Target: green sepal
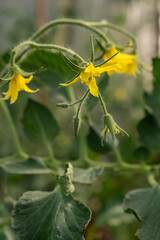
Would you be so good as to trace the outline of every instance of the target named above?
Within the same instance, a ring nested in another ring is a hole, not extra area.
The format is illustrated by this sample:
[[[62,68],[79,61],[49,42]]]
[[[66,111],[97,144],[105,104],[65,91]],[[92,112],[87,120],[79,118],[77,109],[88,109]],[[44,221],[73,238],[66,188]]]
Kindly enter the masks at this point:
[[[113,117],[109,114],[105,115],[104,116],[104,127],[105,127],[103,131],[105,133],[102,136],[102,145],[103,143],[103,142],[106,137],[106,135],[108,131],[108,129],[111,134],[113,140],[115,139],[115,135],[116,133],[120,133],[123,136],[125,133],[129,138],[129,134],[124,130],[114,121]],[[117,129],[120,132],[116,132]]]
[[[109,130],[111,134],[113,141],[115,138],[114,125],[114,121],[111,115],[109,114],[108,114],[104,116],[104,125],[106,128],[105,135],[108,130]]]
[[[120,133],[122,136],[127,135],[129,138],[129,134],[116,123],[115,124],[116,128],[120,131]]]
[[[61,52],[61,54],[66,62],[71,68],[73,70],[77,72],[82,72],[85,68],[86,67],[81,67],[72,62],[72,61]]]
[[[76,76],[67,82],[63,84],[68,84],[72,82],[73,80],[74,82],[74,79],[78,77],[80,74],[79,72]],[[60,85],[60,87],[61,87],[61,86]]]
[[[14,72],[14,68],[9,68],[11,69],[7,72],[9,73],[5,73],[7,74],[2,77],[0,77],[0,80],[3,81],[7,81],[11,80],[14,76],[15,70]]]
[[[119,53],[118,51],[117,53],[116,53],[105,61],[97,65],[95,65],[95,67],[99,67],[102,66],[109,61]]]
[[[91,52],[91,56],[90,60],[93,64],[94,58],[94,39],[92,34],[91,33],[90,40]]]
[[[107,48],[103,46],[103,45],[100,41],[96,39],[96,41],[100,49],[103,53],[106,52]]]
[[[117,50],[121,52],[125,50],[126,49],[130,48],[132,44],[131,40],[130,39],[124,47],[119,46],[115,46]]]
[[[44,68],[43,67],[38,69],[39,70],[37,70],[33,72],[27,72],[23,70],[17,65],[14,66],[14,71],[21,75],[21,76],[26,77],[30,76],[42,70],[44,70]]]

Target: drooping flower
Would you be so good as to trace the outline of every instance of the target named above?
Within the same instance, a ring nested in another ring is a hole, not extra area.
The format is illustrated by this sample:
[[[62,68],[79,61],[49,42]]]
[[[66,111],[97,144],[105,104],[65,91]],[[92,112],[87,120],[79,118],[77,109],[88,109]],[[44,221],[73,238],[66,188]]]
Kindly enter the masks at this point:
[[[136,59],[137,57],[136,55],[126,54],[119,52],[114,58],[114,60],[118,63],[114,66],[114,70],[108,71],[107,73],[110,77],[113,73],[113,71],[117,72],[119,74],[125,73],[128,74],[134,74],[136,72],[137,68],[137,63]],[[113,46],[107,51],[106,51],[104,55],[103,56],[104,60],[106,60],[112,56],[119,51]]]
[[[127,132],[125,131],[116,123],[111,115],[112,114],[108,114],[104,116],[104,128],[102,132],[102,143],[104,139],[105,140],[107,133],[111,132],[109,133],[111,134],[113,141],[115,137],[115,134],[119,134],[118,133],[122,135],[127,134],[125,135],[129,136]]]
[[[1,99],[6,100],[8,100],[10,97],[10,102],[11,104],[15,102],[17,100],[18,96],[18,92],[23,90],[27,92],[34,93],[38,91],[40,89],[35,90],[31,90],[26,84],[30,82],[32,80],[33,76],[32,74],[29,78],[25,78],[19,74],[20,73],[15,72],[13,77],[10,81],[9,84],[9,88],[7,92],[3,92],[3,93],[5,96],[5,97]]]
[[[59,85],[64,86],[68,86],[72,84],[77,82],[80,78],[81,79],[81,83],[85,83],[88,87],[90,91],[90,92],[93,96],[98,97],[98,88],[96,82],[95,77],[100,77],[101,73],[111,71],[114,69],[115,61],[113,62],[112,60],[107,62],[103,65],[103,64],[99,67],[95,67],[92,62],[83,70],[82,70],[78,76],[68,83],[62,83]]]

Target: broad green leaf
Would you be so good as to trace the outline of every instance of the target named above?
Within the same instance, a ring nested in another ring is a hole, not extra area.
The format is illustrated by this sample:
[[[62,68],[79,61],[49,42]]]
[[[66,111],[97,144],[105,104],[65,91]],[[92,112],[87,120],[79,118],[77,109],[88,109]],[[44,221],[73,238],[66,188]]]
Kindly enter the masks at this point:
[[[77,72],[73,71],[68,65],[61,54],[56,52],[51,52],[43,50],[35,50],[26,56],[26,57],[21,63],[21,68],[27,71],[35,71],[43,66],[44,70],[38,74],[35,74],[35,78],[34,79],[38,78],[37,81],[40,79],[41,83],[47,85],[52,88],[53,97],[58,88],[58,93],[64,94],[69,101],[70,97],[68,93],[67,88],[63,87],[59,87],[59,83],[62,83],[67,82],[77,75]]]
[[[59,132],[59,128],[58,124],[56,120],[48,108],[41,104],[30,99],[25,109],[23,119],[22,118],[23,128],[25,133],[29,140],[33,142],[39,142],[44,143],[49,141],[49,142],[53,140]]]
[[[2,164],[1,167],[5,172],[12,174],[47,174],[52,172],[51,170],[47,168],[43,162],[38,159],[32,158],[30,158],[26,160],[22,160],[6,163]]]
[[[64,176],[59,177],[59,181],[60,185],[52,192],[44,192],[38,191],[28,192],[24,193],[22,197],[18,201],[13,211],[12,216],[13,220],[12,222],[13,227],[17,232],[19,239],[24,240],[75,240],[84,240],[83,233],[84,235],[84,230],[88,223],[90,219],[91,214],[89,209],[83,204],[79,201],[73,198],[69,193],[72,193],[71,188],[69,190],[69,185],[71,187],[72,183],[71,181],[73,172],[71,164],[67,164]]]
[[[156,152],[160,152],[160,128],[157,123],[155,119],[152,115],[148,115],[148,116],[141,120],[138,126],[138,131],[140,140],[143,144],[145,146],[149,149]]]
[[[134,190],[132,191],[127,194],[124,201],[124,210],[126,211],[130,211],[130,210],[135,214],[142,225],[142,228],[137,231],[136,234],[138,236],[139,240],[159,240],[160,238],[160,203],[160,187],[158,186],[154,188],[153,188]]]
[[[96,167],[85,169],[78,168],[74,167],[73,178],[73,182],[81,183],[86,184],[90,184],[94,181],[98,179],[97,178],[103,173],[103,168],[101,167]]]
[[[83,238],[84,230],[90,219],[90,212],[88,208],[83,204],[69,195],[69,196],[64,195],[59,187],[53,192],[42,192],[38,191],[28,192],[24,193],[22,197],[18,201],[12,214],[13,218],[13,228],[17,231],[19,239],[24,240],[61,240],[81,240],[85,238]]]
[[[104,146],[102,146],[101,141],[101,139],[97,132],[96,132],[92,126],[90,126],[88,135],[87,136],[87,141],[88,145],[92,151],[99,153],[106,153],[111,151],[111,146],[106,142],[104,142]]]
[[[133,153],[133,156],[136,161],[141,162],[145,162],[149,159],[150,155],[150,151],[148,150],[149,149],[143,146],[141,146],[136,149],[135,150]]]
[[[45,78],[45,71],[41,78],[41,73],[39,76],[44,82],[49,81],[54,82],[59,84],[61,80],[61,82],[65,82],[67,78],[67,81],[75,75],[77,74],[68,66],[63,57],[60,53],[56,53],[42,50],[36,50],[27,55],[26,59],[23,60],[20,66],[28,71],[34,71],[42,67],[51,73],[53,73],[51,74],[49,79]]]

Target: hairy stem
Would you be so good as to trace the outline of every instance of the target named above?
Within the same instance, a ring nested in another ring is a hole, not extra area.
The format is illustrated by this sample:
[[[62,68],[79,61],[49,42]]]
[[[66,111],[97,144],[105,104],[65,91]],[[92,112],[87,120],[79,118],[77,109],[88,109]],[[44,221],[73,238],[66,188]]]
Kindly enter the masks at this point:
[[[9,111],[6,104],[3,100],[0,99],[0,106],[7,120],[10,130],[12,137],[13,142],[15,149],[17,155],[20,156],[24,157],[25,155],[25,154],[22,149],[19,139],[17,134],[16,129],[15,127]]]
[[[122,28],[116,25],[109,23],[107,21],[103,21],[99,23],[98,22],[96,23],[90,23],[91,26],[97,27],[101,27],[105,28],[103,27],[109,28],[113,30],[117,31],[123,34],[132,40],[132,41],[134,45],[134,52],[136,55],[137,51],[137,42],[135,36],[129,32]]]
[[[58,25],[68,24],[77,25],[88,29],[95,33],[107,43],[111,42],[109,40],[103,32],[93,26],[91,26],[91,24],[87,22],[81,20],[71,19],[57,19],[59,20],[55,20],[51,21],[38,30],[38,31],[31,36],[30,40],[34,40],[38,38],[40,36],[45,32],[50,29]]]

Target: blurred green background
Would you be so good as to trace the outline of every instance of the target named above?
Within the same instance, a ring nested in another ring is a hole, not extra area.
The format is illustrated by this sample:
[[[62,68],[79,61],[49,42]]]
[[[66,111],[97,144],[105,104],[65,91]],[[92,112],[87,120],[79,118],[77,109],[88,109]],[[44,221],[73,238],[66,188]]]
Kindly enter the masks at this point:
[[[14,46],[20,42],[29,38],[31,34],[41,26],[47,22],[54,19],[63,17],[79,19],[90,21],[100,21],[104,19],[108,21],[124,28],[134,34],[137,39],[139,60],[146,63],[148,70],[152,58],[160,55],[159,47],[160,43],[159,25],[160,5],[159,1],[145,0],[62,0],[58,1],[54,0],[4,0],[0,0],[0,55],[4,54]],[[90,186],[76,185],[76,195],[90,206],[93,211],[93,218],[86,232],[86,240],[125,240],[136,239],[134,235],[136,228],[140,226],[134,218],[123,213],[121,205],[126,192],[134,188],[138,188],[148,186],[144,177],[138,174],[125,173],[109,171],[105,171],[102,177],[92,185],[92,192]],[[132,162],[138,162],[141,158],[135,150],[141,146],[137,130],[137,124],[144,116],[144,104],[143,93],[152,91],[152,78],[151,71],[144,70],[139,73],[137,77],[114,74],[109,81],[107,88],[102,92],[109,112],[113,115],[118,124],[130,134],[130,138],[124,137],[119,137],[121,153],[125,161]],[[53,146],[56,155],[59,159],[66,160],[72,160],[76,159],[79,153],[78,144],[78,140],[73,137],[73,114],[71,110],[61,110],[56,108],[56,103],[64,99],[63,93],[56,89],[59,84],[51,83],[49,76],[46,83],[47,87],[43,87],[37,97],[33,96],[38,101],[49,106],[54,114],[62,129],[60,134],[55,140]],[[47,41],[67,46],[78,52],[84,59],[89,60],[89,33],[85,30],[78,27],[68,26],[58,27],[58,28],[48,35]],[[10,194],[15,198],[19,198],[24,191],[33,190],[52,190],[55,184],[52,177],[48,176],[26,176],[8,175],[8,186]],[[28,94],[21,93],[17,102],[13,105],[8,105],[12,115],[25,150],[34,155],[46,155],[45,147],[39,144],[30,143],[23,134],[21,122],[24,109],[28,99]],[[0,130],[0,156],[3,157],[9,155],[13,152],[12,140],[3,114],[0,114],[1,129]],[[96,128],[102,130],[102,114],[98,104],[90,112],[91,119]],[[115,43],[125,45],[127,41],[125,37],[110,30],[107,34],[113,39]],[[13,235],[12,230],[6,226],[1,229],[0,240],[13,239]],[[1,203],[0,208],[0,216],[7,216],[9,210]],[[91,158],[96,159],[100,156],[89,148],[88,150]],[[109,154],[105,154],[100,158],[111,160],[115,158],[110,152]],[[74,86],[76,94],[79,95],[78,86]],[[3,172],[0,175],[0,184],[3,179]],[[37,80],[33,85],[41,84]],[[6,238],[8,233],[12,238]],[[144,153],[142,159],[147,150],[143,149]],[[56,77],[60,81],[60,75]]]

